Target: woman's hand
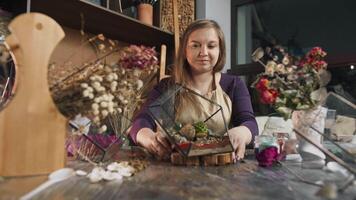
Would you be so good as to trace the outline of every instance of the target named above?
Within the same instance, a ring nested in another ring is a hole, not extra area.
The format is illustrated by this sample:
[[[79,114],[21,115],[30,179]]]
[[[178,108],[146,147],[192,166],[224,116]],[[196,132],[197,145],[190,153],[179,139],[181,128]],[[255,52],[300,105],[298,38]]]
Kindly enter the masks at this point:
[[[250,131],[247,127],[243,126],[239,126],[231,129],[228,131],[230,139],[231,142],[234,149],[233,156],[233,161],[235,162],[244,158],[245,151],[246,145],[250,143],[252,138],[252,135]]]
[[[151,129],[147,128],[142,128],[137,134],[136,141],[137,139],[137,143],[146,149],[151,153],[154,155],[158,156],[159,159],[165,159],[169,158],[172,149],[170,144],[166,137],[164,137],[162,133],[160,131],[154,132]]]

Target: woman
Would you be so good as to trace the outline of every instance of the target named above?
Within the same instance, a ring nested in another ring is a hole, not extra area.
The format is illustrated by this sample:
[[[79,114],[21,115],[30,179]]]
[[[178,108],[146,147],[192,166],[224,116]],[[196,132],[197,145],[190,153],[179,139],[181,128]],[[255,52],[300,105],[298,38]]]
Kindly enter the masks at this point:
[[[130,131],[130,136],[135,143],[142,146],[152,153],[162,158],[169,156],[172,149],[167,139],[161,135],[154,121],[148,113],[147,106],[163,93],[166,85],[172,83],[179,83],[189,88],[214,101],[223,107],[225,118],[232,128],[228,130],[229,137],[235,151],[233,156],[235,161],[243,158],[246,145],[251,144],[255,135],[258,133],[257,123],[254,117],[249,94],[246,86],[242,80],[235,76],[220,73],[224,66],[226,55],[224,36],[222,30],[216,22],[211,20],[197,20],[190,25],[186,30],[182,38],[182,43],[179,50],[174,69],[173,77],[169,80],[162,80],[152,91],[145,105],[136,118]]]

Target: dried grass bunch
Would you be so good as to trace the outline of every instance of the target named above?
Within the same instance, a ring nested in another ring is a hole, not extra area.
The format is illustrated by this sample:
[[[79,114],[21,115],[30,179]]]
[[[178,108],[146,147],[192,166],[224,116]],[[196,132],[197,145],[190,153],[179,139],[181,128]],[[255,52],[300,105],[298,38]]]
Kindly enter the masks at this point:
[[[157,53],[154,48],[132,45],[125,47],[119,48],[117,42],[107,39],[101,34],[89,39],[88,42],[92,44],[97,52],[97,59],[91,62],[85,62],[82,66],[78,67],[78,70],[58,82],[64,82],[64,84],[55,84],[52,88],[54,98],[61,111],[66,115],[70,117],[80,114],[89,118],[97,125],[99,134],[107,131],[109,125],[111,126],[111,130],[118,134],[128,127],[135,110],[139,107],[143,100],[143,95],[147,90],[147,88],[154,79],[158,68],[158,64]],[[115,61],[108,61],[107,57],[115,54]]]

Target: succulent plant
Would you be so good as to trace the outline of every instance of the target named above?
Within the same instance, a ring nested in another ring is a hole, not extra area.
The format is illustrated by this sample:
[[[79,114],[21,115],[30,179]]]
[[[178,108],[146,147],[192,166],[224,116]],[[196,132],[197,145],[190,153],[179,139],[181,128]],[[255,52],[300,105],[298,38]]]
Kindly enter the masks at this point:
[[[204,122],[200,121],[198,122],[193,125],[195,129],[196,135],[197,138],[206,137],[207,137],[208,133],[208,128],[206,124]]]

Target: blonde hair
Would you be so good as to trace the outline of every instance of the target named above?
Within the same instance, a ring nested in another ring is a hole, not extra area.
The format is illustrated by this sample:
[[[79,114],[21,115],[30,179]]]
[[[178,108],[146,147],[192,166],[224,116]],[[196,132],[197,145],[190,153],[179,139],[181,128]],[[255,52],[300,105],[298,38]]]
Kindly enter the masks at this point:
[[[190,66],[187,60],[186,54],[186,50],[189,37],[191,33],[197,30],[207,28],[213,28],[216,32],[218,36],[219,44],[219,57],[216,64],[213,69],[214,73],[222,70],[225,64],[226,60],[226,49],[224,36],[223,32],[220,27],[214,20],[204,20],[198,20],[190,24],[185,31],[181,40],[181,44],[179,47],[177,58],[175,60],[175,64],[173,70],[173,78],[174,82],[179,84],[186,85],[191,77],[191,71]]]

